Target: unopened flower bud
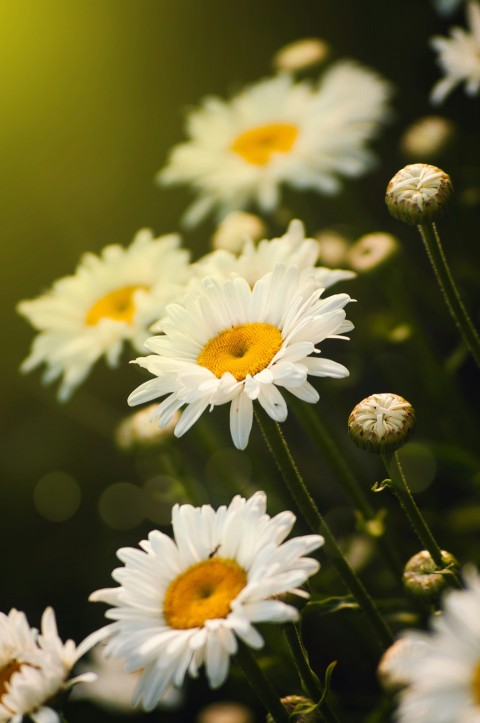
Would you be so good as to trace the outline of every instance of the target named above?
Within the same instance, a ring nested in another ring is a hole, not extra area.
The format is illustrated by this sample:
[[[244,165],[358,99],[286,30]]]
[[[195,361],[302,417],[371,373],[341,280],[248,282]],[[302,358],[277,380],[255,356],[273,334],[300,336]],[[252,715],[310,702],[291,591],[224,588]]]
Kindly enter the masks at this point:
[[[282,47],[275,55],[273,59],[273,64],[276,70],[281,72],[285,71],[288,72],[301,70],[308,68],[321,62],[326,58],[330,50],[328,44],[323,40],[316,38],[306,38],[294,41]]]
[[[292,695],[280,699],[292,723],[319,723],[322,719],[319,713],[316,711],[311,712],[311,709],[314,705],[313,701],[303,696]],[[266,723],[273,723],[273,720],[270,714],[267,715]],[[298,711],[293,715],[292,715],[295,710]]]
[[[418,600],[428,605],[436,602],[443,590],[451,585],[451,575],[457,573],[459,569],[458,561],[449,553],[442,550],[441,552],[444,568],[440,570],[427,550],[423,550],[412,557],[407,563],[405,567],[402,579],[404,587],[407,593]]]
[[[392,216],[408,224],[416,225],[431,221],[443,211],[453,193],[453,188],[450,177],[442,170],[434,166],[421,163],[407,165],[392,178],[387,187],[385,201]]]
[[[411,404],[398,395],[391,393],[381,393],[371,395],[363,400],[354,408],[349,417],[348,424],[348,433],[357,446],[366,450],[378,453],[395,451],[407,441],[415,425],[415,413]]]

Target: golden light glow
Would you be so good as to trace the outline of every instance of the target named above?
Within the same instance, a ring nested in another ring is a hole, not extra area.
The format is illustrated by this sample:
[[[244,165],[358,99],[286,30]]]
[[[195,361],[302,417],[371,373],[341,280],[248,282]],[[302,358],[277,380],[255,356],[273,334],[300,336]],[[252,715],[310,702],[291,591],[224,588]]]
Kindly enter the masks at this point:
[[[86,325],[91,326],[97,325],[102,318],[109,318],[116,321],[123,321],[131,324],[133,320],[136,310],[134,299],[135,292],[140,289],[148,289],[148,287],[141,285],[129,285],[110,292],[96,301],[86,314],[85,321]]]
[[[236,138],[231,146],[231,150],[239,155],[251,164],[260,166],[267,165],[273,153],[288,153],[291,149],[298,135],[298,127],[289,123],[274,123],[247,130]]]
[[[206,620],[226,617],[231,609],[231,603],[245,586],[247,582],[247,573],[235,560],[223,558],[211,558],[191,566],[172,581],[167,590],[164,603],[164,613],[167,623],[172,627],[178,629],[188,629],[203,626]]]
[[[243,380],[248,374],[252,376],[266,368],[281,347],[283,341],[280,331],[273,325],[266,323],[255,322],[247,324],[238,325],[220,332],[217,336],[209,340],[200,353],[197,359],[198,364],[207,368],[218,378],[222,377],[225,372],[229,372],[239,381]]]
[[[14,660],[13,660],[0,670],[0,700],[7,690],[7,686],[11,678],[14,673],[21,670],[21,664]]]

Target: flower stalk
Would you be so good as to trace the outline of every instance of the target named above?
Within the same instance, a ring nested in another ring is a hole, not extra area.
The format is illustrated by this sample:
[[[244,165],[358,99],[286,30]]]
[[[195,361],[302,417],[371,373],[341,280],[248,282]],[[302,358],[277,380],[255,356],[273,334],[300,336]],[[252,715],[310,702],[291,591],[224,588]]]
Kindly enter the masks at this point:
[[[443,249],[438,231],[434,222],[419,223],[418,228],[441,291],[450,313],[465,343],[480,368],[480,338],[463,303],[447,262]]]
[[[289,723],[289,716],[284,708],[278,695],[270,682],[264,674],[250,650],[245,644],[239,641],[236,659],[246,678],[257,696],[268,711],[273,719],[274,723]]]
[[[307,654],[301,638],[299,627],[293,623],[288,623],[283,626],[283,630],[286,641],[292,656],[302,683],[304,690],[313,701],[322,701],[318,708],[318,710],[326,723],[339,723],[339,719],[329,705],[326,699],[323,698],[324,694],[323,686],[315,672],[311,668]]]
[[[393,637],[389,627],[369,594],[343,554],[330,529],[317,507],[305,484],[302,475],[298,469],[279,426],[263,410],[255,408],[256,418],[269,448],[291,494],[310,529],[315,533],[320,533],[325,538],[325,550],[348,589],[354,597],[365,614],[381,645],[387,647],[392,644]]]

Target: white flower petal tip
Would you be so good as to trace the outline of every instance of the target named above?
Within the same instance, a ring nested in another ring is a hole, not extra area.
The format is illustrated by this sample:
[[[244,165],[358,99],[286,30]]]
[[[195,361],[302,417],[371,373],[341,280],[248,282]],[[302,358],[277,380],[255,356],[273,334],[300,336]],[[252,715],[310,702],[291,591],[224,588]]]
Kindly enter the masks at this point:
[[[272,518],[266,513],[266,494],[260,491],[248,499],[237,495],[228,506],[214,510],[209,504],[199,508],[188,505],[176,505],[172,510],[173,540],[157,531],[152,532],[139,550],[126,548],[118,554],[126,563],[114,576],[122,582],[115,597],[109,588],[92,594],[90,599],[106,602],[115,606],[110,612],[114,621],[109,627],[105,655],[124,659],[126,670],[141,670],[134,699],[150,711],[171,686],[181,687],[186,674],[196,676],[200,666],[204,664],[210,685],[216,688],[227,678],[231,655],[236,652],[239,639],[251,647],[260,648],[264,641],[253,624],[257,622],[281,623],[298,619],[298,612],[289,602],[289,594],[298,595],[298,590],[319,568],[318,562],[304,556],[324,544],[321,535],[311,535],[285,540],[296,519],[291,512],[283,512]]]

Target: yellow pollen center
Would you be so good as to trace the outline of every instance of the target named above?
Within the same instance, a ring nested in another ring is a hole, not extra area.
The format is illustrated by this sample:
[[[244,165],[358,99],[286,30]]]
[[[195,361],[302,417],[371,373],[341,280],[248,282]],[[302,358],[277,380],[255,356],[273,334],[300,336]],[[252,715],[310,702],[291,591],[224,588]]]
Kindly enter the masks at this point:
[[[255,322],[247,324],[238,325],[222,331],[207,342],[201,351],[197,359],[198,364],[207,368],[217,377],[221,378],[225,372],[230,372],[238,382],[242,380],[249,374],[252,376],[266,368],[276,354],[281,348],[283,341],[281,333],[278,328],[268,323]]]
[[[172,628],[183,629],[202,627],[206,620],[224,618],[228,615],[231,609],[231,603],[245,586],[247,582],[247,575],[245,571],[235,560],[223,558],[211,558],[191,566],[173,580],[167,589],[164,602],[164,615],[167,622]]]
[[[251,164],[261,166],[268,164],[273,153],[286,153],[290,151],[298,135],[298,127],[289,123],[272,123],[245,131],[238,136],[231,145],[231,150],[239,155]]]
[[[476,705],[480,707],[480,660],[476,665],[473,676],[472,681],[473,694]]]
[[[0,670],[0,701],[3,696],[7,690],[7,686],[11,678],[14,673],[21,670],[21,665],[17,660],[13,660]]]
[[[140,289],[146,290],[149,288],[144,285],[129,285],[113,291],[98,299],[88,311],[85,318],[86,325],[91,326],[97,325],[102,318],[109,318],[115,321],[123,321],[131,324],[136,310],[134,299],[135,292]]]

